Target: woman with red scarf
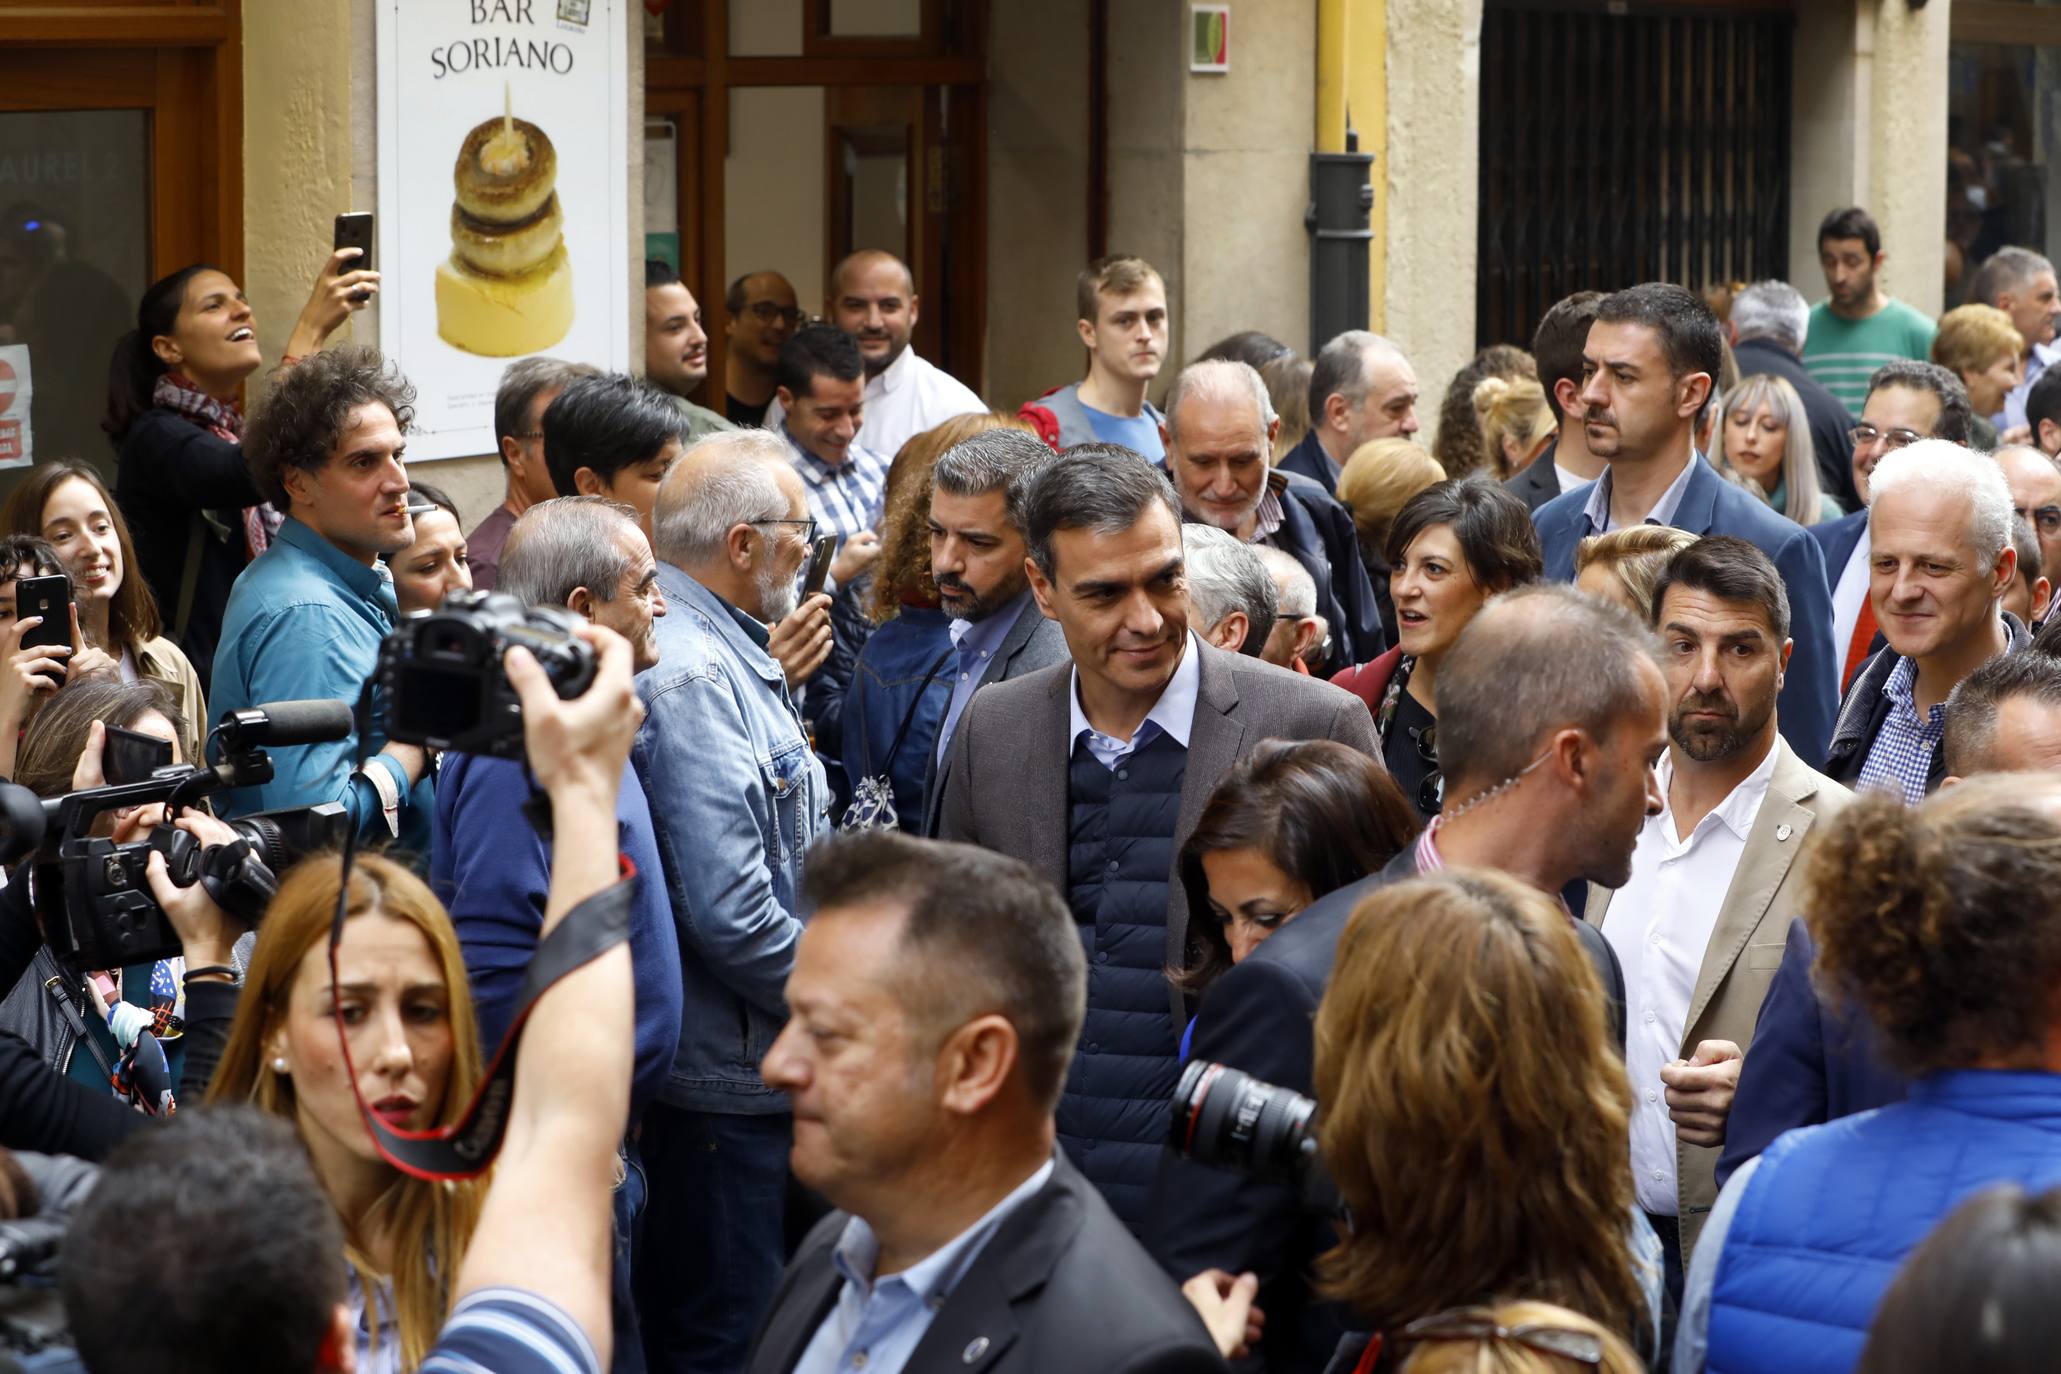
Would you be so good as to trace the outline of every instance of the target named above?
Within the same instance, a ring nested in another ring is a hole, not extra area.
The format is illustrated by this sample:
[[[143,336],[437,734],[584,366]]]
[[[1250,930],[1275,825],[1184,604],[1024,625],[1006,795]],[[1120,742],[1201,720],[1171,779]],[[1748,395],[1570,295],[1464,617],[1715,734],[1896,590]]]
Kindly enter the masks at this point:
[[[267,547],[281,520],[254,487],[239,448],[243,421],[237,392],[262,361],[255,319],[243,292],[225,272],[196,263],[151,284],[140,299],[137,327],[118,340],[111,360],[108,410],[103,426],[120,453],[115,495],[132,530],[139,569],[169,619],[168,628],[206,684],[230,589],[241,568]],[[326,338],[378,291],[378,273],[347,268],[359,249],[342,249],[329,256],[287,342],[282,364],[319,349]]]

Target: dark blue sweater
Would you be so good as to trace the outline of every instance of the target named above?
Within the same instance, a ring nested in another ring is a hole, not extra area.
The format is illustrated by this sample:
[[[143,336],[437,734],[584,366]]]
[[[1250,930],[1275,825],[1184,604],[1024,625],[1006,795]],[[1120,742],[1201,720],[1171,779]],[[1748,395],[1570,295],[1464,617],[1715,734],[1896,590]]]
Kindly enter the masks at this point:
[[[477,1010],[484,1055],[490,1058],[513,1018],[527,967],[537,945],[549,884],[549,849],[521,812],[531,793],[521,762],[453,753],[444,755],[437,780],[431,883],[457,928]],[[618,796],[619,845],[639,873],[630,937],[635,985],[636,1053],[631,1102],[633,1123],[667,1082],[679,1038],[683,1009],[679,951],[645,794],[634,770],[626,767]]]

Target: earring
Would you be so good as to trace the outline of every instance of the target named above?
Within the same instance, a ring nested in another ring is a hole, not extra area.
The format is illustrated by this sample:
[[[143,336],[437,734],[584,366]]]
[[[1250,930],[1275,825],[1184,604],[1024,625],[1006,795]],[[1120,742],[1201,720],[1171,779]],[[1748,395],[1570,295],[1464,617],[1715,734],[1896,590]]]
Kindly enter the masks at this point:
[[[287,1060],[282,1056],[273,1058],[272,1068],[276,1075],[288,1075],[289,1067]]]

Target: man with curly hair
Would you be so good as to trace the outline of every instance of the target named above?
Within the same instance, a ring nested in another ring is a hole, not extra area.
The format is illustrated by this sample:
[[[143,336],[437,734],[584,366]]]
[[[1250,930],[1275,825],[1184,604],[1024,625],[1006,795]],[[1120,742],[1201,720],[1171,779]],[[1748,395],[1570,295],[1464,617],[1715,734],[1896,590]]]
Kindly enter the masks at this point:
[[[412,386],[371,348],[340,348],[309,357],[280,375],[249,421],[243,451],[258,490],[287,517],[273,544],[239,575],[228,602],[212,687],[217,713],[283,700],[324,699],[355,703],[375,668],[379,644],[398,619],[394,588],[381,557],[405,549],[414,539],[403,453],[415,395]],[[413,855],[427,857],[434,798],[422,748],[374,737],[375,751],[362,770],[352,769],[360,747],[355,736],[344,740],[274,749],[274,779],[225,794],[225,814],[233,816],[282,807],[339,801],[364,839],[391,840]]]

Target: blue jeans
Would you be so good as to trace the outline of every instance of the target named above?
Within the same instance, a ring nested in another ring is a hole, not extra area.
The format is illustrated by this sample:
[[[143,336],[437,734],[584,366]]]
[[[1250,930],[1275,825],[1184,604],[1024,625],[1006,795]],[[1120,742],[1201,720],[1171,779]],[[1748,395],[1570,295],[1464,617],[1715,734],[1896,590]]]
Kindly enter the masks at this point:
[[[783,1218],[793,1122],[788,1114],[738,1115],[685,1111],[655,1104],[647,1110],[639,1140],[648,1187],[641,1246],[633,1277],[647,1366],[652,1374],[741,1374],[753,1337],[777,1290],[785,1264]]]
[[[641,1250],[642,1215],[646,1202],[646,1183],[637,1142],[625,1139],[622,1152],[626,1179],[613,1195],[614,1233],[611,1297],[614,1338],[611,1374],[647,1374],[633,1290],[636,1260]]]

